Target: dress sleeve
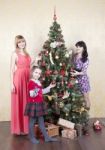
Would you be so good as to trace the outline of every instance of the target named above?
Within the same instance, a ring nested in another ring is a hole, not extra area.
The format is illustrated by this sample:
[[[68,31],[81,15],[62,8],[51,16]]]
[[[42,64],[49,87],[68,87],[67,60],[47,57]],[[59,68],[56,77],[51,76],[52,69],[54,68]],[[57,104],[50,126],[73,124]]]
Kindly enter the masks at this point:
[[[45,94],[50,92],[50,87],[49,86],[47,87],[43,89],[42,88],[42,93]]]
[[[84,74],[88,71],[87,70],[89,64],[89,60],[88,60],[84,63],[83,64],[82,71]]]

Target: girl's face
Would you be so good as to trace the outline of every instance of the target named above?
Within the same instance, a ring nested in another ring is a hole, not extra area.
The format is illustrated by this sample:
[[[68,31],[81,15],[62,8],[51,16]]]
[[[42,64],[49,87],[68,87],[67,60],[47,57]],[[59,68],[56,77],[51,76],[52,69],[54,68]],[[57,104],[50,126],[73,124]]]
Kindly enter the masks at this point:
[[[76,51],[77,54],[82,54],[84,49],[82,48],[84,47],[77,46]]]
[[[26,45],[26,43],[24,39],[20,40],[19,40],[17,45],[19,49],[24,49]]]
[[[33,75],[32,73],[34,79],[37,80],[40,78],[41,74],[41,70],[38,68],[37,68],[33,71]]]

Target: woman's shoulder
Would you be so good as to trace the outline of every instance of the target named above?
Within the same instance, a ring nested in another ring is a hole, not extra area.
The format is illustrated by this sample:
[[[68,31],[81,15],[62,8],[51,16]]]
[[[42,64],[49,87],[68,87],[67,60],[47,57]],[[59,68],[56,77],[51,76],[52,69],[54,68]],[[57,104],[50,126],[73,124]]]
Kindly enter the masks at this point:
[[[17,55],[16,51],[12,51],[12,57],[17,58],[18,55]]]

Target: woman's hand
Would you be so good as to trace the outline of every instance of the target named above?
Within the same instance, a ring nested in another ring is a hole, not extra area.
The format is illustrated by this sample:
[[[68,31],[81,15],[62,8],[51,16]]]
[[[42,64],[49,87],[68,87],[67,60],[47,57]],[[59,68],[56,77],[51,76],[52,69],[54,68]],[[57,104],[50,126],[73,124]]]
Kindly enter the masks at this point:
[[[69,72],[72,74],[70,75],[74,77],[80,75],[80,72],[79,72],[75,70],[72,71],[74,72]]]
[[[11,92],[14,93],[16,92],[16,89],[14,84],[12,82],[11,87]]]

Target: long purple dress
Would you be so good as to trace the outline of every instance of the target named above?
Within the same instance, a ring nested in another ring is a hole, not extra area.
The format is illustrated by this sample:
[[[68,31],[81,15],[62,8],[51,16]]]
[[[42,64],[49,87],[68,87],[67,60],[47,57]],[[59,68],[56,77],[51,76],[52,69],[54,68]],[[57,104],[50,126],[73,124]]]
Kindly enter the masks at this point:
[[[89,64],[89,60],[88,58],[86,62],[82,62],[82,60],[75,57],[74,60],[74,64],[77,71],[79,70],[80,71],[84,72],[84,75],[78,75],[77,77],[81,92],[84,93],[86,93],[90,91],[90,87],[89,78],[87,74],[87,69]]]

